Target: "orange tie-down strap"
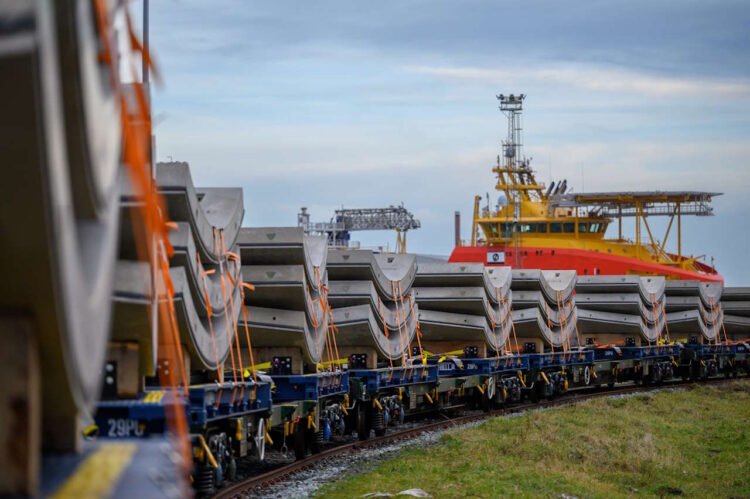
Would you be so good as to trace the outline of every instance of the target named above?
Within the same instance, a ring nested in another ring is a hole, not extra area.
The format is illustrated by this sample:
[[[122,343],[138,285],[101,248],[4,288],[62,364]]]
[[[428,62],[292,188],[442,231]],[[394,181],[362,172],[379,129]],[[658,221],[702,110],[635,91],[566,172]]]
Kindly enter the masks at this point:
[[[132,86],[135,91],[135,107],[131,108],[119,77],[119,61],[112,55],[116,54],[109,5],[105,0],[94,0],[93,4],[100,45],[99,61],[108,66],[110,82],[120,107],[123,160],[140,201],[134,209],[134,237],[139,260],[150,264],[158,281],[160,294],[165,294],[166,300],[157,299],[158,307],[159,327],[158,332],[160,345],[170,346],[164,350],[171,364],[179,364],[185,391],[187,390],[181,346],[177,329],[173,299],[173,286],[170,278],[168,261],[173,252],[168,233],[172,225],[165,218],[164,202],[156,188],[151,173],[148,154],[151,135],[150,114],[143,85],[137,82]],[[189,452],[186,421],[184,410],[168,411],[167,422],[176,438],[175,442],[183,455],[184,471],[187,471]],[[128,42],[132,51],[140,56],[158,80],[158,73],[147,50],[142,46],[134,31],[129,9],[126,4],[124,12],[128,35]],[[176,388],[178,383],[174,369],[160,369],[159,374],[162,386]],[[139,81],[135,76],[135,67],[131,63],[130,68],[133,81]],[[75,497],[91,496],[89,494],[72,492]],[[136,126],[135,122],[145,124]],[[179,359],[173,358],[176,353]]]

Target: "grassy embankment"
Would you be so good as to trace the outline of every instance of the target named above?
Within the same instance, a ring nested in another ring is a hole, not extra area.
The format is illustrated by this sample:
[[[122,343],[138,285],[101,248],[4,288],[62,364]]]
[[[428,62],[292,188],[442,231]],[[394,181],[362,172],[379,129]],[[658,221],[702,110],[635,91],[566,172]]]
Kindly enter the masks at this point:
[[[750,381],[743,380],[724,385],[694,387],[678,391],[666,391],[619,399],[602,398],[559,409],[532,413],[510,418],[495,418],[475,428],[446,433],[437,445],[426,448],[412,448],[364,473],[350,475],[318,491],[320,497],[358,497],[371,492],[397,492],[412,488],[421,488],[435,497],[565,497],[610,497],[682,495],[694,497],[750,497]]]

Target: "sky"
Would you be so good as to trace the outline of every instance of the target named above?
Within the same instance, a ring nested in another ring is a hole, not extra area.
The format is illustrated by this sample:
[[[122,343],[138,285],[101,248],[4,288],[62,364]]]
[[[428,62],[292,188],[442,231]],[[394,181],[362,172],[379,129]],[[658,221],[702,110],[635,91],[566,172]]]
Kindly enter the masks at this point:
[[[314,221],[328,221],[337,207],[376,207],[402,203],[419,218],[423,227],[409,234],[409,252],[448,255],[453,248],[453,214],[457,210],[463,214],[463,237],[468,239],[473,196],[493,191],[492,167],[506,131],[505,119],[497,107],[496,93],[525,93],[524,151],[543,182],[566,178],[575,192],[613,190],[704,190],[724,193],[714,200],[715,217],[688,218],[684,223],[683,251],[712,258],[730,285],[750,285],[749,247],[750,175],[750,7],[746,1],[602,1],[382,0],[377,2],[327,1],[151,0],[151,49],[162,75],[162,85],[153,92],[157,159],[189,161],[196,186],[241,186],[244,191],[246,226],[295,225],[300,206],[307,206]],[[355,233],[363,245],[395,244],[395,235],[389,232]],[[651,219],[652,226],[665,227],[666,219]]]

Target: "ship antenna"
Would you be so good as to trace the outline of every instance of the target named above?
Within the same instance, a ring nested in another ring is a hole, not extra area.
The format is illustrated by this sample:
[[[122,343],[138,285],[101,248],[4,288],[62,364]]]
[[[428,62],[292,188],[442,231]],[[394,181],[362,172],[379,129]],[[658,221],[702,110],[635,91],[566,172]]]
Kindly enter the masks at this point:
[[[514,267],[519,268],[519,252],[518,226],[520,215],[521,193],[517,186],[525,183],[524,174],[528,173],[526,168],[520,168],[523,164],[520,160],[522,143],[521,138],[521,115],[523,108],[523,102],[526,96],[522,94],[516,95],[512,94],[508,95],[500,94],[496,96],[499,102],[499,108],[507,118],[508,122],[507,138],[502,142],[507,174],[512,188],[506,184],[506,195],[508,202],[513,204],[513,225],[512,234],[514,249]],[[527,190],[523,195],[528,196]]]

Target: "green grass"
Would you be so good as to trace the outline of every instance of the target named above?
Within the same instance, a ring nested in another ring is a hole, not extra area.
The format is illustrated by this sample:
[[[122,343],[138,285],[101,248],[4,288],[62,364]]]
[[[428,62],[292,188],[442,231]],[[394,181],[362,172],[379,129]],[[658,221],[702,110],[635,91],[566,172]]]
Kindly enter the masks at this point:
[[[350,475],[319,490],[318,497],[358,497],[371,492],[397,492],[412,488],[421,488],[435,497],[614,497],[682,495],[692,497],[750,497],[750,381],[743,380],[719,386],[701,386],[674,392],[661,392],[620,399],[595,399],[572,406],[509,418],[494,418],[475,428],[445,433],[438,444],[425,448],[411,448],[363,473]]]

